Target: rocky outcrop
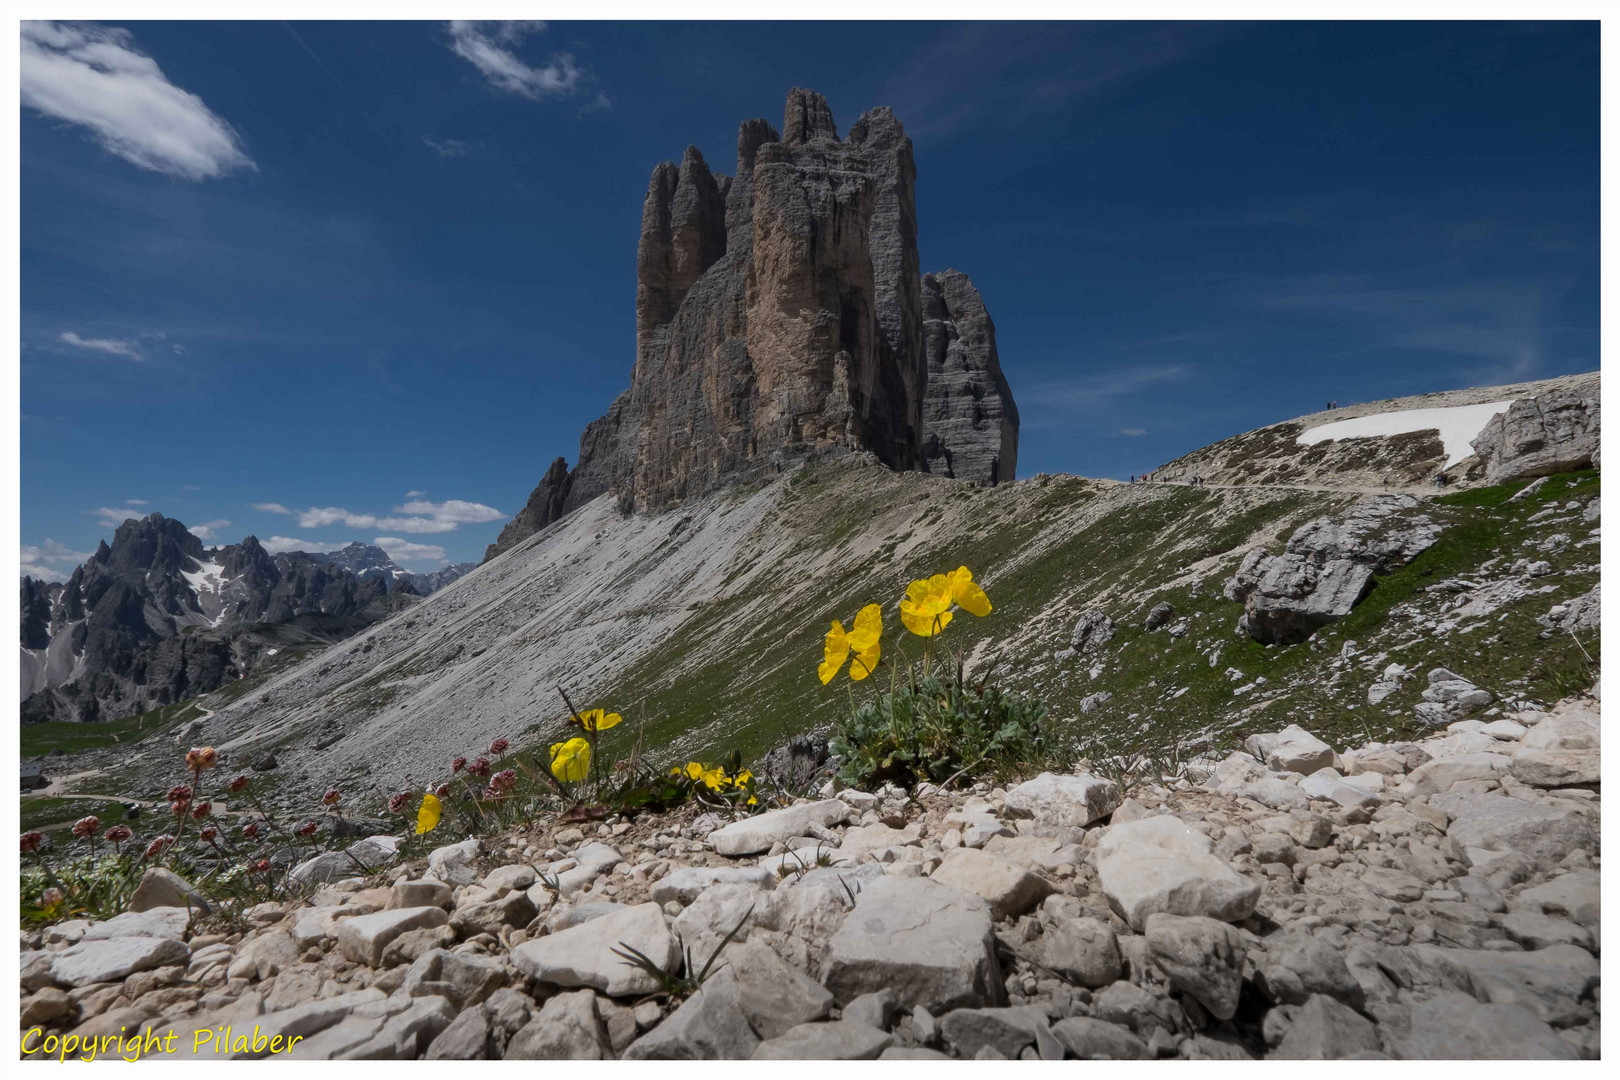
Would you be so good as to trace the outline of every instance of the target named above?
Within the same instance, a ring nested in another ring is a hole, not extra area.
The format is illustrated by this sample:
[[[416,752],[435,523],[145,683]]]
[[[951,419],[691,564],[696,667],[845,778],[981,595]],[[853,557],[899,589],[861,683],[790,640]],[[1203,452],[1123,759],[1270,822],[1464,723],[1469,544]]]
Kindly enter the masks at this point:
[[[781,133],[763,118],[744,122],[739,130],[735,174],[714,173],[697,148],[655,168],[645,196],[637,254],[636,353],[630,388],[582,436],[578,461],[570,471],[559,458],[485,557],[492,558],[577,507],[611,490],[624,510],[657,510],[705,494],[733,481],[780,472],[822,455],[868,451],[893,470],[929,470],[985,484],[1012,480],[1016,469],[1017,412],[996,355],[993,325],[975,288],[957,271],[924,278],[919,271],[912,144],[897,117],[881,106],[859,117],[842,140],[822,95],[797,87],[788,94]]]
[[[924,346],[927,363],[927,380],[923,408],[925,439],[923,451],[929,472],[991,485],[1015,478],[1019,421],[1018,412],[999,364],[993,323],[979,293],[965,275],[949,269],[941,274],[923,276]]]
[[[1378,496],[1365,499],[1341,521],[1324,516],[1307,523],[1294,533],[1282,554],[1273,556],[1260,547],[1250,551],[1224,589],[1226,597],[1246,605],[1241,625],[1256,641],[1269,644],[1292,644],[1306,639],[1320,627],[1347,615],[1372,586],[1374,575],[1399,568],[1434,543],[1442,530],[1424,515],[1410,513],[1418,504],[1411,496]]]
[[[1486,482],[1493,484],[1596,466],[1599,458],[1601,393],[1597,378],[1515,401],[1509,409],[1492,418],[1471,445],[1485,467]]]

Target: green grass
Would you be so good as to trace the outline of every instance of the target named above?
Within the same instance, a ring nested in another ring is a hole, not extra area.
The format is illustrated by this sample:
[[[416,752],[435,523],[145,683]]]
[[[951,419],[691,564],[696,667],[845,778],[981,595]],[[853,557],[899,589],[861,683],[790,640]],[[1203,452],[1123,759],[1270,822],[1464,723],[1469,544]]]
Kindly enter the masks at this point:
[[[137,743],[156,734],[173,729],[182,723],[204,715],[194,699],[156,708],[139,715],[111,721],[84,723],[54,721],[21,727],[20,756],[26,758],[40,756],[59,750],[66,754],[111,746]]]
[[[88,814],[100,817],[103,828],[124,821],[125,805],[117,800],[72,799],[49,796],[22,796],[20,803],[20,828],[25,831],[54,826],[65,827]]]

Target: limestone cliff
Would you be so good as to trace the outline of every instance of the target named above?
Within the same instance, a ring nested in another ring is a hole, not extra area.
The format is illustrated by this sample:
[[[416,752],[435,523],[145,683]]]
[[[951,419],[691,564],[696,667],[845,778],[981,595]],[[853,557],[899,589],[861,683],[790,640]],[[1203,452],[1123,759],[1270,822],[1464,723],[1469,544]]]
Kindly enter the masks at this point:
[[[919,270],[912,143],[892,111],[881,106],[859,117],[842,140],[824,97],[797,87],[788,94],[781,132],[763,119],[745,121],[739,131],[734,175],[714,173],[696,147],[654,169],[644,202],[637,255],[636,352],[630,387],[583,435],[575,468],[555,461],[525,506],[485,554],[488,560],[606,491],[615,492],[624,510],[654,510],[705,494],[729,482],[776,473],[808,460],[843,451],[869,451],[891,469],[929,471],[986,485],[1015,478],[1018,415],[996,354],[993,327],[977,289],[957,271],[924,279]]]

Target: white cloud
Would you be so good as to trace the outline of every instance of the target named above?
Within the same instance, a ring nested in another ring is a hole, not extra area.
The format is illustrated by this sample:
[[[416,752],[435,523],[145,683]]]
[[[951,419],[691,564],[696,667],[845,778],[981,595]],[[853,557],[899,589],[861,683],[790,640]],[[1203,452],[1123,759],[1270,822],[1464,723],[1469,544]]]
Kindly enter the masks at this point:
[[[399,513],[427,515],[435,519],[470,524],[482,523],[501,519],[506,516],[495,508],[479,503],[453,499],[438,503],[423,501],[411,501],[394,509]]]
[[[460,140],[450,139],[439,141],[427,136],[423,136],[423,143],[431,148],[442,158],[457,158],[465,156],[471,148],[471,144]]]
[[[373,543],[384,550],[395,562],[408,569],[413,568],[413,564],[427,563],[441,566],[449,562],[445,548],[439,545],[421,544],[395,537],[377,536]]]
[[[104,526],[116,528],[126,520],[140,516],[126,508],[111,508],[103,507],[88,511],[84,513],[96,515],[98,519],[98,523]]]
[[[132,33],[87,23],[21,22],[20,86],[22,104],[48,116],[87,128],[102,147],[139,167],[187,180],[215,179],[236,169],[256,169],[232,127],[209,109],[199,97],[172,84],[153,59],[137,51]]]
[[[424,496],[427,492],[420,490],[407,491],[406,496],[409,498],[414,498]]]
[[[261,540],[261,544],[267,552],[274,554],[292,551],[322,552],[331,550],[338,545],[322,541],[314,541],[282,536],[272,536],[267,539]]]
[[[480,503],[452,499],[442,502],[411,501],[395,508],[392,516],[352,512],[342,507],[314,507],[298,512],[298,522],[301,528],[322,528],[336,524],[356,529],[383,529],[406,533],[433,534],[455,531],[461,524],[479,524],[503,519],[506,515],[497,509]]]
[[[546,29],[542,21],[478,21],[456,20],[450,22],[451,48],[456,54],[474,65],[492,86],[500,90],[531,98],[572,96],[584,74],[569,53],[556,53],[541,67],[532,67],[517,56],[512,49],[528,35]]]
[[[138,361],[144,360],[144,355],[135,343],[124,339],[98,338],[85,338],[72,331],[66,331],[59,335],[59,340],[75,347],[124,357]]]
[[[275,502],[259,503],[251,504],[253,509],[263,512],[286,515],[294,513],[282,504]]]
[[[132,498],[125,501],[127,506],[144,506],[149,504],[149,500]]]
[[[1124,428],[1121,432],[1122,435],[1134,437],[1145,436],[1147,433],[1146,429],[1138,428]]]
[[[190,526],[188,531],[201,540],[212,540],[217,539],[219,530],[231,524],[228,519],[218,519]]]
[[[21,545],[21,575],[45,581],[63,581],[68,577],[72,569],[89,558],[94,553],[72,551],[58,541],[47,538],[41,546]]]

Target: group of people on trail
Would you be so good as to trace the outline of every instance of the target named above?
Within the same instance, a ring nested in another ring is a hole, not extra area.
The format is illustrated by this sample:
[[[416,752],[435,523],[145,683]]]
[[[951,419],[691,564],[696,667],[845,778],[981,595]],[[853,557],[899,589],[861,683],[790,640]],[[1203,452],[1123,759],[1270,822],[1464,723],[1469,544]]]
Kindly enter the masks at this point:
[[[1328,402],[1326,407],[1327,411],[1335,410],[1339,407],[1336,400],[1332,400]]]
[[[1130,484],[1153,482],[1153,474],[1147,474],[1139,475],[1133,473],[1130,477]],[[1188,480],[1188,485],[1200,487],[1206,486],[1202,477],[1194,476]]]

